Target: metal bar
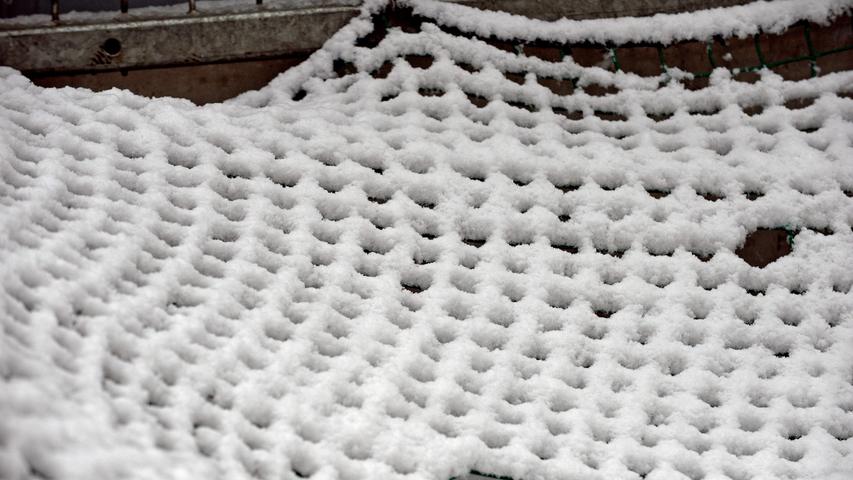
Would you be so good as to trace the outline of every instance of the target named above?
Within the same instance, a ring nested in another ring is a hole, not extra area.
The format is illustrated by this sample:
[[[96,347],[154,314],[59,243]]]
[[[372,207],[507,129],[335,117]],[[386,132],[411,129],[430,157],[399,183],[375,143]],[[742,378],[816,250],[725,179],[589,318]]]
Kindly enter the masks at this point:
[[[120,7],[121,13],[128,13],[128,0],[120,0]]]
[[[188,13],[190,13],[191,14],[196,12],[196,0],[188,0],[188,6],[189,8]]]
[[[59,0],[51,0],[51,17],[53,22],[59,22]]]
[[[261,9],[248,12],[216,15],[200,13],[178,17],[76,25],[66,24],[21,28],[13,30],[0,30],[0,57],[5,65],[27,72],[37,73],[56,72],[88,72],[158,66],[196,64],[225,61],[270,58],[310,52],[322,46],[324,42],[359,12],[359,7],[354,5],[293,10],[273,10]],[[109,39],[122,47],[113,54],[104,54],[103,49]]]

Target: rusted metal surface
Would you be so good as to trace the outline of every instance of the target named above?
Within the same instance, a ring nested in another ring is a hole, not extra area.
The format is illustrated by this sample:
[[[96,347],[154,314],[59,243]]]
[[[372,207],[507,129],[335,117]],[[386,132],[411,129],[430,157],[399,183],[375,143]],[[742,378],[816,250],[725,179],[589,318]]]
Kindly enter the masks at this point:
[[[253,12],[216,15],[197,14],[163,19],[128,20],[78,25],[62,25],[0,30],[0,63],[30,73],[94,71],[255,59],[297,54],[317,49],[336,31],[348,22],[358,11],[357,7],[340,6],[292,10],[261,10]]]

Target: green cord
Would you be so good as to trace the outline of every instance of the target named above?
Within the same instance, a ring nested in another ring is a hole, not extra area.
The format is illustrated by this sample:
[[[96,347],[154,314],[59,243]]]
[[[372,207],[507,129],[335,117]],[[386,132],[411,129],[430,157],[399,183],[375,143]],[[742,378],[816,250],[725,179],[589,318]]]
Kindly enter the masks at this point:
[[[794,246],[794,239],[798,231],[792,228],[790,224],[786,224],[781,227],[785,230],[786,234],[786,241],[791,248],[795,247]]]
[[[709,62],[713,70],[717,67],[716,62],[713,55],[713,41],[708,41],[706,44],[706,53],[708,57]]]
[[[811,75],[814,79],[818,74],[816,61],[817,57],[815,51],[811,38],[810,31],[810,24],[806,22],[803,28],[804,35],[808,50],[810,58],[810,65]]]
[[[763,68],[768,67],[767,63],[766,63],[762,52],[760,46],[759,34],[753,35],[754,45],[757,56],[759,60],[760,65],[757,69],[759,70]]]
[[[611,59],[615,67],[616,71],[621,71],[621,67],[619,63],[615,48],[610,47],[608,48],[610,55]]]
[[[666,72],[668,69],[665,59],[662,47],[661,45],[657,45],[656,48],[660,67],[662,72]]]

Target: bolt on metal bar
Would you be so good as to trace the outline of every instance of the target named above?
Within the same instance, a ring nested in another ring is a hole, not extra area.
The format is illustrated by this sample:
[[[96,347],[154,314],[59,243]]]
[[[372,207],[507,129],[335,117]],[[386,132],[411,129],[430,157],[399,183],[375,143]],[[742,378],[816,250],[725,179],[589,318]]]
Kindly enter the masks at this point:
[[[59,0],[51,0],[51,13],[52,21],[55,22],[59,22]]]
[[[188,0],[188,3],[189,9],[188,13],[195,13],[196,11],[196,0]]]
[[[121,13],[128,13],[128,4],[129,0],[121,0],[120,3],[120,7]]]

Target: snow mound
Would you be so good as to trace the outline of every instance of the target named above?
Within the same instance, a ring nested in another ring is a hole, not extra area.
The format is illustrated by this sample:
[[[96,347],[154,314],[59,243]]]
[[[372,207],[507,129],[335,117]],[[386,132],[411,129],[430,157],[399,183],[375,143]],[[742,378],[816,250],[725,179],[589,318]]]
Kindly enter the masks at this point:
[[[267,478],[446,480],[473,470],[518,479],[644,479],[848,478],[853,472],[853,105],[853,72],[840,72],[792,83],[765,69],[756,83],[736,82],[729,71],[717,69],[705,89],[687,90],[676,72],[649,77],[521,54],[463,34],[466,27],[534,33],[542,22],[420,1],[415,11],[441,20],[371,38],[376,2],[310,59],[264,88],[224,104],[199,107],[179,99],[144,99],[128,92],[38,88],[10,68],[0,73],[0,478],[101,479]],[[791,1],[769,11],[764,3],[728,11],[777,29],[803,18]],[[691,16],[659,17],[611,21],[615,40],[630,40],[630,31],[681,27]],[[763,235],[778,244],[779,255],[758,258],[745,251]],[[811,2],[827,18],[840,12],[839,2]],[[567,22],[561,29],[585,31],[589,22]]]

